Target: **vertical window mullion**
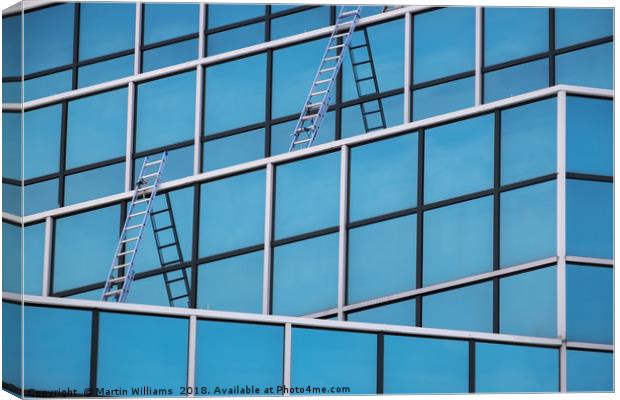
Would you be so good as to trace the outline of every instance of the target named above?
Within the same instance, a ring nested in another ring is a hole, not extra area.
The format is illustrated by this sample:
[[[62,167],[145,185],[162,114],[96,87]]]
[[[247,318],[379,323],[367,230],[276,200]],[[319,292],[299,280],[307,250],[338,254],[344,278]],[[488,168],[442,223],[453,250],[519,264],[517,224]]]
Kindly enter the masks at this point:
[[[483,24],[483,8],[479,6],[476,7],[475,22],[475,36],[476,34],[475,43],[475,100],[474,105],[477,106],[482,104],[483,94],[482,90],[483,88],[483,78],[482,74],[483,62],[483,33],[484,29]]]
[[[415,287],[418,289],[423,286],[423,222],[424,215],[423,211],[424,199],[424,164],[425,158],[424,154],[425,140],[425,129],[421,128],[418,132],[418,161],[417,192],[416,249],[416,283]],[[422,326],[422,296],[417,296],[416,301],[416,318],[415,325],[419,327]]]
[[[412,109],[411,105],[412,97],[411,85],[413,73],[413,65],[412,61],[413,47],[413,16],[410,12],[405,15],[405,27],[404,31],[405,37],[404,41],[405,45],[404,54],[404,79],[403,92],[404,98],[403,105],[403,123],[409,123],[412,119]]]

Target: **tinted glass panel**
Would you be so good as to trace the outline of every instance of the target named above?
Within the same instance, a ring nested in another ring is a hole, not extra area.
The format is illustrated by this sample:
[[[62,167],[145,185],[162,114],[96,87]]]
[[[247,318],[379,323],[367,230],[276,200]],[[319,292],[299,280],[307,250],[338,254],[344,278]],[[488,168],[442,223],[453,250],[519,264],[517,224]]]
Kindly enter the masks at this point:
[[[336,307],[337,303],[338,269],[338,234],[332,234],[279,246],[274,249],[273,282],[273,314],[300,316]]]
[[[118,206],[108,207],[55,220],[54,261],[53,288],[55,292],[103,281],[109,269],[117,242],[120,228],[120,211]],[[96,231],[91,227],[97,226]]]
[[[2,236],[3,234],[2,253],[3,264],[2,273],[2,290],[14,293],[22,293],[22,280],[23,276],[22,271],[22,248],[22,229],[18,226],[3,222],[2,225]]]
[[[24,286],[24,293],[27,294],[41,295],[42,287],[42,275],[44,256],[45,224],[40,223],[35,225],[31,225],[24,228],[24,270],[23,274]]]
[[[192,39],[185,41],[149,50],[143,52],[142,68],[143,72],[154,70],[168,66],[178,64],[198,58],[198,39]]]
[[[66,70],[64,71],[27,80],[24,83],[24,101],[28,101],[44,97],[71,90],[72,86],[72,70]]]
[[[23,88],[22,82],[2,82],[2,103],[18,103],[22,102],[22,86]]]
[[[338,225],[340,165],[340,152],[335,152],[323,156],[315,157],[279,166],[276,169],[275,206],[275,238],[277,239]]]
[[[271,40],[273,40],[313,30],[330,24],[330,7],[318,7],[316,8],[271,20]]]
[[[412,299],[364,310],[351,313],[347,315],[347,321],[377,323],[386,324],[415,326],[416,300]]]
[[[67,167],[70,168],[92,163],[125,155],[127,104],[127,88],[120,89],[76,100],[69,102],[67,129]],[[102,138],[105,138],[106,146],[101,145]]]
[[[20,180],[22,175],[22,160],[21,156],[22,152],[22,118],[20,113],[9,113],[3,112],[2,115],[2,176],[5,177]]]
[[[567,339],[575,341],[612,344],[613,340],[613,268],[576,265],[569,265],[566,272],[567,286],[567,311]]]
[[[73,58],[74,14],[74,4],[67,3],[24,14],[24,60],[26,60],[23,73],[28,74],[71,63]]]
[[[359,220],[416,206],[417,198],[417,175],[418,133],[412,133],[352,148],[350,155],[350,204],[349,217],[351,221]]]
[[[384,346],[384,392],[408,394],[413,393],[468,393],[468,345],[467,341],[446,340],[386,335]]]
[[[169,150],[164,169],[160,178],[160,182],[165,182],[189,176],[193,174],[193,168],[194,146],[179,148],[180,149]],[[139,157],[134,162],[134,182],[136,181],[146,157]],[[162,156],[158,153],[149,157],[149,161],[157,158]]]
[[[557,105],[555,97],[522,106],[502,111],[501,116],[501,178],[502,184],[508,184],[552,173],[556,170],[556,109]]]
[[[22,308],[20,304],[16,304],[2,301],[2,344],[3,348],[2,357],[2,382],[9,385],[5,385],[6,390],[14,391],[16,395],[22,395],[16,390],[22,386],[22,361],[23,357],[22,348],[23,343],[22,328]]]
[[[134,55],[128,55],[101,62],[80,67],[78,71],[78,88],[84,87],[121,78],[133,74],[134,64]]]
[[[203,146],[203,171],[208,171],[217,169],[258,159],[264,157],[265,137],[265,130],[263,128],[208,141]]]
[[[264,41],[265,33],[265,25],[263,21],[259,23],[253,24],[212,34],[207,37],[207,55],[213,55],[226,52],[260,43]]]
[[[351,394],[371,394],[376,393],[376,335],[349,332],[293,328],[292,337],[291,385],[300,387],[313,386],[323,386],[327,387],[348,386]]]
[[[383,127],[383,122],[381,118],[381,114],[373,111],[380,111],[379,100],[364,102],[363,105],[358,105],[347,107],[342,109],[341,118],[341,138],[350,137],[372,131]],[[385,120],[385,126],[388,127],[403,124],[403,95],[399,95],[387,97],[380,99],[382,109]],[[367,122],[368,130],[364,124],[363,112],[367,113]]]
[[[259,251],[204,264],[198,269],[198,308],[229,311],[261,313],[262,307],[263,261],[263,252]]]
[[[21,197],[22,188],[21,186],[5,183],[3,183],[2,186],[2,211],[18,216],[22,214],[22,195]]]
[[[205,86],[205,134],[210,134],[263,121],[265,119],[266,53],[255,56],[217,65],[206,69]]]
[[[62,105],[58,104],[24,113],[24,178],[27,179],[56,172],[59,167],[61,118]]]
[[[104,313],[100,313],[97,382],[98,386],[112,388],[125,389],[131,395],[131,388],[140,388],[144,386],[168,389],[163,393],[145,393],[141,394],[152,396],[158,395],[171,396],[180,394],[180,387],[186,386],[187,360],[188,320],[181,318],[171,318],[130,314]],[[125,346],[123,352],[124,362],[118,362],[118,337],[124,338],[132,346]]]
[[[491,332],[493,328],[493,286],[492,281],[446,291],[424,297],[422,301],[423,311],[423,326],[432,328],[436,328]]]
[[[556,22],[556,47],[560,48],[579,43],[584,42],[613,34],[613,9],[562,8],[555,9]]]
[[[474,106],[474,78],[470,77],[413,91],[413,119],[418,120]]]
[[[491,187],[493,183],[493,144],[494,118],[491,114],[473,118],[427,130],[425,134],[425,169],[424,174],[425,184],[424,203],[430,203],[440,200],[486,189]]]
[[[613,187],[612,183],[575,180],[568,180],[566,190],[566,214],[567,218],[566,227],[567,254],[572,255],[613,259]]]
[[[568,350],[567,355],[567,389],[571,392],[586,392],[613,391],[613,353],[595,352],[572,350]]]
[[[556,76],[557,84],[565,84],[609,89],[613,89],[613,43],[606,43],[600,45],[560,55],[556,57]]]
[[[118,4],[108,3],[85,3],[80,5],[80,25],[79,54],[80,60],[88,59],[120,51],[131,49],[134,47],[135,22],[135,12],[136,8],[135,4],[129,3],[122,3]]]
[[[353,229],[349,232],[348,270],[348,302],[353,303],[397,293],[415,288],[416,276],[416,251],[415,247],[416,239],[416,215],[412,215],[390,220]]]
[[[612,176],[613,172],[613,102],[609,100],[568,96],[566,104],[566,153],[567,171]]]
[[[500,266],[509,266],[556,255],[556,185],[555,181],[543,183],[505,192],[500,195]]]
[[[296,127],[297,119],[271,126],[271,142],[270,146],[271,156],[288,152],[292,139],[291,134]],[[326,115],[322,123],[320,133],[315,139],[313,144],[314,146],[332,141],[335,139],[335,112],[330,110]]]
[[[2,73],[3,77],[14,76],[21,76],[21,58],[22,41],[21,37],[22,27],[22,19],[21,15],[16,15],[14,16],[2,19],[2,32],[3,36],[2,51]],[[6,96],[6,86],[3,85],[4,96]],[[4,103],[10,102],[5,99],[2,99]],[[20,102],[18,100],[14,102]]]
[[[500,279],[500,332],[526,336],[534,336],[555,337],[557,321],[556,308],[556,267],[551,267],[532,271]]]
[[[59,183],[59,179],[52,179],[29,185],[24,187],[24,214],[28,215],[59,207],[59,200],[58,202],[59,191],[58,187]]]
[[[414,83],[423,82],[466,71],[473,70],[474,66],[475,40],[475,8],[455,7],[453,8],[446,8],[414,16],[414,52],[413,57]]]
[[[424,225],[423,280],[425,286],[490,271],[492,267],[493,245],[493,200],[491,196],[460,203],[424,212]]]
[[[487,343],[476,343],[476,392],[558,392],[559,357],[558,349]]]
[[[24,381],[24,387],[28,389],[50,391],[57,390],[61,387],[82,390],[89,386],[91,331],[91,312],[48,307],[30,307],[25,307],[24,320],[24,363],[25,367]]]
[[[200,239],[200,256],[205,256],[224,252],[262,243],[264,234],[265,190],[265,171],[261,170],[208,183],[201,186]]]
[[[195,71],[184,73],[138,85],[137,94],[136,151],[140,151],[192,139],[194,135],[195,85]]]
[[[127,297],[126,302],[131,303],[164,306],[171,306],[171,302],[173,307],[189,307],[187,294],[188,296],[189,291],[185,286],[183,270],[179,269],[165,274],[156,275],[145,278],[138,279],[133,282]],[[188,267],[185,271],[188,282],[191,288],[191,271]],[[168,295],[167,286],[170,291],[170,296]],[[166,284],[167,279],[170,283]]]
[[[547,87],[549,83],[549,79],[548,58],[536,61],[530,62],[484,74],[484,101],[488,103],[497,100],[508,97],[512,97],[524,93]]]
[[[73,204],[122,192],[124,191],[125,162],[104,167],[91,170],[84,172],[66,176],[65,181],[65,205]]]
[[[152,4],[145,4],[144,13],[144,44],[149,44],[197,32],[199,20],[199,4]]]
[[[544,8],[507,8],[484,8],[484,49],[485,65],[491,65],[547,51],[549,43],[548,32],[549,10]]]
[[[212,4],[211,4],[208,7],[208,28],[211,29],[216,27],[230,24],[248,19],[259,17],[265,15],[265,6],[263,5]]]

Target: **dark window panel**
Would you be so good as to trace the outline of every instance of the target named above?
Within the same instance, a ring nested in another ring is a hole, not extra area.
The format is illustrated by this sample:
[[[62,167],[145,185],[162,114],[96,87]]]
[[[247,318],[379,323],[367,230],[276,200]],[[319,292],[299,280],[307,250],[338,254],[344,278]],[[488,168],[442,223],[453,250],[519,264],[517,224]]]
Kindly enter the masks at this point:
[[[613,391],[613,353],[572,350],[567,350],[567,388],[569,392],[609,392]]]
[[[22,168],[22,118],[21,113],[12,113],[2,112],[2,119],[2,177],[20,180],[22,175],[21,166]]]
[[[263,42],[265,37],[265,23],[262,22],[257,23],[208,35],[207,40],[207,56],[218,54],[258,44]]]
[[[445,83],[424,88],[413,91],[413,100],[412,104],[413,110],[413,120],[419,120],[446,113],[474,106],[474,98],[475,82],[474,77],[469,77]]]
[[[2,301],[2,330],[3,350],[2,361],[3,365],[2,382],[21,389],[22,384],[23,356],[23,334],[22,327],[23,323],[22,314],[23,310],[21,304],[16,304]],[[17,396],[22,393],[14,393]]]
[[[124,192],[125,162],[111,165],[74,174],[65,177],[65,205],[69,205]]]
[[[79,60],[85,60],[134,48],[135,22],[135,15],[136,5],[132,3],[82,3],[80,6],[80,26],[79,49]]]
[[[191,39],[189,40],[147,50],[143,52],[142,67],[143,72],[146,72],[169,66],[179,64],[188,61],[194,60],[198,58],[198,39]]]
[[[603,44],[563,54],[556,57],[556,84],[564,84],[609,89],[613,89],[613,43],[605,43]]]
[[[57,172],[59,167],[59,162],[61,127],[61,120],[62,108],[61,104],[57,104],[24,113],[24,179],[32,178]]]
[[[549,84],[549,60],[547,58],[536,61],[529,62],[487,73],[484,74],[484,102],[487,103],[508,97],[514,96],[539,89],[546,88]]]
[[[128,55],[126,56],[120,57],[84,66],[78,69],[78,88],[94,85],[100,83],[119,79],[133,74],[134,68],[134,55]]]
[[[577,8],[559,8],[555,10],[556,20],[556,47],[561,48],[572,45],[607,36],[613,35],[613,9]]]
[[[52,179],[29,185],[24,187],[24,214],[29,215],[44,211],[50,210],[59,207],[59,179]]]
[[[415,298],[410,300],[407,300],[380,306],[360,311],[352,312],[347,315],[347,321],[376,323],[398,325],[415,326],[416,310],[416,302]]]
[[[18,216],[22,215],[22,196],[21,192],[22,190],[21,186],[5,183],[3,183],[2,186],[2,211]]]
[[[146,45],[198,32],[199,20],[199,4],[175,4],[153,3],[148,3],[144,5],[144,44]]]
[[[259,159],[264,156],[265,138],[265,129],[261,128],[213,140],[206,141],[203,145],[203,171],[209,171]]]
[[[22,102],[22,91],[23,87],[22,82],[2,82],[2,103],[18,103]]]
[[[328,26],[330,23],[330,7],[326,6],[323,6],[281,17],[271,20],[271,40],[279,39],[282,38]]]
[[[63,71],[43,76],[37,78],[29,79],[24,82],[24,93],[23,97],[25,102],[69,91],[72,89],[72,69]]]
[[[22,47],[22,15],[16,15],[14,16],[2,19],[2,34],[3,38],[2,49],[2,70],[3,77],[13,77],[21,75]],[[3,103],[8,103],[4,98]]]
[[[245,20],[265,16],[266,7],[263,5],[252,5],[230,4],[210,4],[208,7],[208,29],[211,29]]]

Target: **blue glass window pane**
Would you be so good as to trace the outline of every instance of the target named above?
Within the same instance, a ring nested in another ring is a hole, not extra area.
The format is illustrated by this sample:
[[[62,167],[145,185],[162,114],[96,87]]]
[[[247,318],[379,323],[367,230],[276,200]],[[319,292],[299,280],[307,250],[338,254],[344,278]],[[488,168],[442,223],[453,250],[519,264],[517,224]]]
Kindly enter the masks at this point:
[[[18,103],[22,102],[22,82],[2,82],[2,103]]]
[[[251,5],[229,4],[209,4],[208,9],[208,28],[211,29],[241,21],[258,17],[264,16],[266,8],[264,5]]]
[[[120,214],[119,206],[112,206],[100,209],[57,219],[55,223],[53,291],[57,292],[90,284],[104,281],[109,269],[117,243],[120,227]],[[97,227],[96,231],[93,227]]]
[[[62,107],[59,103],[51,106],[38,109],[24,113],[24,178],[27,179],[57,172],[59,167],[61,116]]]
[[[264,157],[265,137],[265,132],[264,128],[254,130],[205,142],[203,146],[203,171],[209,171],[262,158]]]
[[[549,10],[545,8],[524,7],[520,8],[508,7],[492,7],[484,9],[484,65],[493,65],[531,55],[546,52],[549,44],[548,33]]]
[[[42,287],[42,280],[44,256],[45,224],[40,222],[39,224],[31,225],[24,228],[24,270],[23,274],[24,286],[24,294],[41,295]]]
[[[552,181],[505,192],[500,195],[500,263],[502,267],[510,266],[554,256],[556,252],[556,181]]]
[[[201,256],[207,256],[263,243],[264,228],[265,196],[265,171],[261,170],[202,184],[201,189],[200,218],[200,239],[199,252]]]
[[[2,258],[3,262],[2,275],[2,290],[14,293],[22,293],[22,236],[21,227],[4,222],[2,224],[2,234],[3,238],[2,249]]]
[[[493,177],[494,119],[493,115],[489,114],[426,130],[425,136],[425,169],[424,174],[425,184],[424,203],[429,203],[490,188],[493,184]]]
[[[350,202],[349,219],[354,221],[409,208],[415,207],[417,200],[417,175],[418,133],[412,133],[352,148],[350,156]],[[382,193],[380,197],[376,197],[378,193]]]
[[[373,26],[366,28],[368,36],[367,43],[361,29],[355,31],[351,40],[351,46],[368,44],[372,53],[373,64],[378,82],[379,91],[384,92],[389,90],[403,87],[404,65],[404,19],[397,20]],[[343,62],[342,70],[343,82],[343,101],[359,98],[351,63],[350,53],[346,52]],[[355,63],[369,60],[368,48],[352,49]],[[372,80],[360,82],[361,95],[365,95],[375,93],[375,88]],[[369,63],[357,66],[358,79],[372,76]]]
[[[424,297],[422,301],[423,310],[422,314],[423,320],[422,325],[426,327],[435,328],[491,332],[493,328],[493,286],[492,281],[486,282],[446,291]]]
[[[59,191],[58,187],[59,183],[59,179],[52,179],[29,185],[24,187],[24,214],[29,215],[59,207],[59,203],[58,199]]]
[[[298,7],[300,7],[300,4],[292,4],[288,5],[284,4],[272,4],[271,7],[271,12],[272,14],[280,12],[286,10]]]
[[[17,393],[22,385],[22,361],[23,357],[22,352],[22,308],[20,304],[16,304],[2,301],[2,345],[3,349],[2,356],[2,380],[3,384],[7,384],[4,389],[13,391],[16,396],[22,396],[21,392]],[[13,390],[9,385],[13,386],[17,390]]]
[[[613,172],[613,101],[607,100],[572,96],[568,96],[566,106],[566,153],[567,171],[612,176]]]
[[[490,271],[492,267],[493,247],[493,200],[491,196],[480,198],[424,212],[424,227],[423,276],[424,286]]]
[[[563,84],[592,87],[609,89],[613,89],[613,43],[607,43],[596,46],[590,47],[584,49],[563,54],[556,57],[556,78],[557,84]]]
[[[162,4],[151,3],[144,6],[144,44],[149,44],[194,33],[198,31],[199,17],[199,4]]]
[[[261,394],[265,394],[265,389],[282,385],[283,367],[284,334],[282,326],[213,321],[197,321],[196,373],[196,385],[209,387],[211,394],[222,394],[229,395],[233,393],[214,393],[214,388],[229,388],[255,386]]]
[[[140,388],[144,386],[170,389],[158,395],[171,396],[180,394],[180,388],[186,386],[187,362],[188,319],[174,318],[104,312],[100,314],[97,383],[99,387],[125,389],[129,393],[124,396],[132,395],[131,388]],[[129,345],[123,346],[123,362],[119,362],[119,337]],[[157,393],[143,393],[142,395],[153,396]]]
[[[517,345],[510,345],[490,343],[476,343],[476,392],[557,392],[559,388],[559,357],[557,349],[540,347],[532,347]]]
[[[338,225],[339,210],[340,172],[340,152],[334,152],[326,155],[306,159],[282,165],[276,167],[275,202],[275,238],[279,239]]]
[[[567,187],[566,212],[567,218],[566,225],[567,255],[604,258],[613,259],[613,183],[573,180],[567,180]]]
[[[78,88],[94,85],[100,83],[119,79],[133,74],[134,66],[134,55],[128,55],[126,56],[120,57],[81,67],[78,70]]]
[[[188,307],[189,300],[187,296],[189,292],[185,285],[184,280],[176,280],[184,278],[182,269],[166,273],[166,277],[162,274],[139,279],[132,282],[130,290],[127,297],[126,302],[130,303],[163,306],[170,306],[170,300],[167,293],[168,287],[172,298],[181,297],[171,301],[174,307]],[[191,271],[188,267],[185,271],[190,286],[191,288]],[[170,283],[167,285],[164,280],[167,279]]]
[[[338,234],[331,234],[323,236],[279,246],[274,249],[273,284],[273,314],[298,316],[337,307],[338,265]]]
[[[474,77],[469,77],[413,91],[413,119],[418,120],[474,106]]]
[[[354,303],[401,292],[415,288],[416,280],[416,215],[407,216],[361,227],[350,230],[349,237],[348,266],[348,303]]]
[[[259,23],[253,24],[208,35],[207,40],[207,54],[208,56],[222,53],[254,45],[263,42],[265,37],[265,25],[263,21]]]
[[[67,151],[66,158],[67,168],[72,168],[125,155],[127,107],[127,87],[72,101],[68,104],[67,139]],[[102,146],[102,138],[105,138],[105,146]]]
[[[557,106],[555,97],[502,111],[501,116],[501,184],[508,184],[553,173],[556,169],[556,138]]]
[[[39,307],[27,306],[24,313],[24,363],[25,367],[24,387],[28,389],[51,391],[61,388],[77,389],[81,391],[89,386],[90,372],[91,318],[91,312],[86,311],[47,307]]]
[[[589,342],[609,344],[613,344],[613,268],[577,265],[569,265],[567,269],[566,284],[567,289],[566,319],[568,340],[583,342]]]
[[[556,337],[557,316],[556,311],[556,267],[548,267],[500,279],[500,333],[528,336],[547,337]]]
[[[613,353],[572,350],[567,350],[567,388],[569,392],[598,392],[602,391],[607,392],[613,391]]]
[[[28,101],[72,90],[72,70],[69,69],[64,71],[47,75],[40,77],[27,80],[24,83],[24,101]]]
[[[14,16],[2,19],[2,34],[3,38],[2,45],[2,73],[3,77],[16,77],[21,75],[21,63],[22,59],[21,55],[22,43],[22,15],[16,15]],[[3,100],[4,103],[9,102],[4,99]]]
[[[613,35],[613,9],[577,8],[558,8],[555,10],[556,44],[557,49],[572,45],[607,36]]]
[[[22,215],[21,207],[22,208],[21,186],[5,183],[3,183],[2,186],[2,211],[18,216]]]
[[[300,112],[308,94],[310,85],[314,78],[318,62],[322,58],[328,39],[321,39],[310,42],[288,47],[274,51],[273,56],[273,80],[272,119]],[[332,96],[332,104],[335,98],[333,91]]]
[[[143,72],[146,72],[169,66],[178,64],[198,58],[198,40],[196,39],[189,40],[147,50],[143,52],[142,67]]]
[[[279,39],[285,37],[309,31],[330,25],[330,7],[325,6],[323,7],[319,7],[285,16],[277,18],[271,20],[271,40]]]
[[[194,135],[195,95],[196,91],[195,70],[180,74],[138,85],[137,92],[136,151],[142,151],[192,139]]]
[[[549,75],[548,58],[525,63],[484,74],[484,101],[486,103],[547,87],[549,83]]]
[[[22,158],[22,118],[21,113],[12,113],[2,112],[2,174],[3,177],[21,180]]]
[[[191,259],[193,220],[194,189],[191,187],[187,188],[168,192],[170,199],[172,208],[172,212],[184,261]],[[159,268],[161,264],[158,253],[150,218],[145,226],[142,238],[140,244],[140,251],[136,254],[134,264],[134,270],[137,272],[147,271]],[[178,260],[178,254],[175,248],[171,247],[163,249],[164,263],[171,263]],[[155,211],[163,210],[168,207],[164,195],[159,195],[154,200],[151,208]],[[170,225],[168,213],[164,213],[154,215],[155,223],[156,227],[162,227]],[[162,243],[169,243],[174,240],[172,230],[168,230],[159,233],[159,237]]]
[[[317,386],[331,387],[344,386],[351,388],[349,394],[376,394],[376,352],[377,340],[375,335],[362,333],[297,328],[293,328],[292,337],[291,385],[296,387]],[[325,367],[328,362],[329,368]]]
[[[342,109],[341,120],[342,127],[341,132],[341,137],[346,138],[367,132],[364,125],[361,105],[356,105]],[[403,124],[403,95],[399,94],[394,96],[386,97],[381,99],[381,103],[384,113],[386,127]],[[382,126],[382,122],[378,113],[368,115],[368,123],[369,127],[368,132]],[[378,101],[371,101],[362,104],[366,113],[380,109]]]
[[[119,163],[108,166],[66,176],[65,179],[65,205],[73,204],[114,194],[124,192],[124,186],[125,163]]]
[[[45,8],[24,14],[24,60],[26,60],[23,73],[28,74],[64,65],[70,64],[73,58],[74,16],[74,3],[68,3]]]
[[[388,394],[433,393],[468,393],[469,357],[468,343],[464,341],[386,335],[384,339],[384,392]]]
[[[414,20],[414,52],[413,56],[414,84],[456,74],[474,69],[475,41],[475,8],[453,7],[415,15]]]
[[[205,80],[205,134],[207,135],[263,121],[265,117],[266,63],[267,58],[265,53],[213,66],[206,69]]]
[[[168,156],[167,156],[164,169],[160,178],[160,182],[165,182],[193,175],[193,167],[194,147],[191,146],[181,148],[172,150],[168,150]],[[134,182],[136,181],[146,157],[140,157],[134,161]],[[160,157],[157,153],[154,157]],[[155,159],[151,155],[150,160]]]
[[[85,3],[80,5],[80,22],[79,55],[80,60],[89,59],[108,54],[130,49],[134,48],[135,20],[135,5],[131,3]]]
[[[263,252],[259,251],[204,264],[198,268],[198,289],[197,298],[198,308],[240,312],[262,313]]]
[[[372,308],[347,314],[347,321],[376,323],[385,324],[415,326],[416,310],[416,300],[413,299]]]
[[[288,152],[292,139],[291,134],[296,127],[297,119],[271,126],[271,142],[270,147],[271,155],[276,155]],[[313,144],[314,146],[335,140],[335,112],[330,110],[326,115],[322,123],[320,131]]]

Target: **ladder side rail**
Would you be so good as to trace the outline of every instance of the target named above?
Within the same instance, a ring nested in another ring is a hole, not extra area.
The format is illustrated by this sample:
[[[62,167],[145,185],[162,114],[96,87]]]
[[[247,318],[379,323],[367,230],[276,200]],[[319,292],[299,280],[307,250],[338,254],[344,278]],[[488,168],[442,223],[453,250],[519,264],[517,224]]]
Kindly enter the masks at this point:
[[[165,262],[163,253],[160,247],[161,247],[157,230],[157,226],[155,222],[155,217],[151,212],[150,216],[151,226],[154,236],[157,250],[158,258],[160,262],[160,265],[163,269]],[[170,298],[172,298],[172,293],[171,295],[170,289],[167,283],[165,283],[166,290],[168,299],[170,304]],[[164,273],[164,282],[166,282],[167,278]]]
[[[178,258],[181,265],[184,261],[181,247],[173,211],[172,207],[172,203],[168,191],[165,195],[170,220],[177,251]],[[189,307],[189,296],[191,288],[189,282],[186,270],[185,268],[181,268],[181,271],[187,296],[188,305]],[[170,296],[169,300],[172,306],[174,306],[172,296]]]
[[[376,71],[374,60],[372,53],[370,42],[367,29],[363,29],[363,32],[367,46],[368,58],[370,62],[371,76],[372,74],[375,93],[380,94],[380,90],[378,82],[378,77]],[[383,130],[387,127],[386,120],[381,98],[377,99]]]

